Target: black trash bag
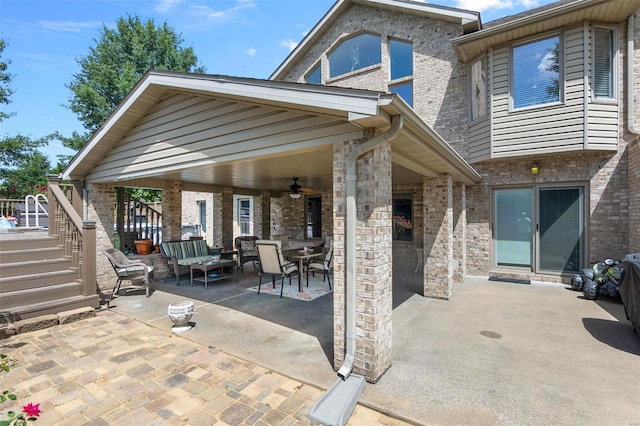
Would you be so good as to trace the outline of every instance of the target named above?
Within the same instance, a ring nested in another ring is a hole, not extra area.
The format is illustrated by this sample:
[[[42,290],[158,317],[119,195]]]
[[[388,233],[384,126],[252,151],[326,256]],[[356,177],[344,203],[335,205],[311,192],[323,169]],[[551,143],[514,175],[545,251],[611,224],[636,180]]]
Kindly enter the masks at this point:
[[[577,291],[583,291],[584,281],[581,275],[577,274],[574,274],[571,278],[571,286],[572,290]]]
[[[584,282],[583,288],[583,292],[585,299],[590,300],[596,300],[598,296],[598,284],[594,281],[587,278]]]

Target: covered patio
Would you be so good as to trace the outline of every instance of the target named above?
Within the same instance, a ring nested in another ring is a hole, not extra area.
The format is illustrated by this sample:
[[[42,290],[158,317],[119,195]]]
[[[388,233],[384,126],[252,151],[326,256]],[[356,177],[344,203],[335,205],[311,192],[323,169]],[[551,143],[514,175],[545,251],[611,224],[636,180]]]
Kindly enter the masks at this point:
[[[233,239],[233,194],[251,194],[258,203],[253,232],[262,239],[272,238],[272,199],[280,199],[282,220],[287,221],[290,238],[304,237],[305,204],[287,196],[294,176],[309,194],[321,196],[323,208],[323,238],[332,238],[335,246],[331,341],[334,370],[345,364],[375,383],[391,365],[391,323],[394,255],[401,249],[413,256],[415,247],[425,248],[425,273],[417,275],[420,295],[448,300],[454,282],[465,279],[466,229],[465,187],[480,182],[480,176],[397,96],[379,92],[219,76],[150,71],[145,76],[64,171],[63,177],[82,187],[85,219],[96,220],[96,249],[113,244],[113,195],[115,187],[128,186],[162,189],[163,241],[181,239],[182,191],[200,191],[218,194],[221,202],[215,206],[222,247],[231,248]],[[414,193],[414,235],[411,242],[397,245],[392,238],[392,193],[398,189]],[[114,281],[105,259],[97,257],[98,286],[106,288]]]

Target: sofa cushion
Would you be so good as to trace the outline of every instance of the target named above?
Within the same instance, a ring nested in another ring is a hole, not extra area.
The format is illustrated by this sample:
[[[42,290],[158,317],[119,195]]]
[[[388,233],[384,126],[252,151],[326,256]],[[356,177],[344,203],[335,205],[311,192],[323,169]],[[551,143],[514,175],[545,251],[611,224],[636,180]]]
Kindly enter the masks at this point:
[[[195,263],[199,263],[210,262],[211,260],[211,256],[200,256],[196,257],[191,257],[180,259],[177,260],[177,263],[181,266],[188,266]]]
[[[186,240],[182,241],[163,242],[162,245],[164,251],[167,256],[175,257],[179,260],[182,259],[207,256],[208,254],[208,247],[205,240]]]

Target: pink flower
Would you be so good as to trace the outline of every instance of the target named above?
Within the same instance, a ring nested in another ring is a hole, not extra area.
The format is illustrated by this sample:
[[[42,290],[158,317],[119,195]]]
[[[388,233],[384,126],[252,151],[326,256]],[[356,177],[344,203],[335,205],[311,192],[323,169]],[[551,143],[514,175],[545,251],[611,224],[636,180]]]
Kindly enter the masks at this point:
[[[30,403],[27,405],[23,406],[23,412],[27,414],[27,416],[32,417],[38,417],[41,411],[39,408],[39,404],[32,405],[34,404]]]

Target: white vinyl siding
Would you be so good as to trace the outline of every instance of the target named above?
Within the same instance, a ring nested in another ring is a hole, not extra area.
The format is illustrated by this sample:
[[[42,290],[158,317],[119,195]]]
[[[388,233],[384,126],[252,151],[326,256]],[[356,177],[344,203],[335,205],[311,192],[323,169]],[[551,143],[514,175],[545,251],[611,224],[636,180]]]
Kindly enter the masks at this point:
[[[617,31],[598,27],[586,26],[587,37],[593,50],[597,49],[598,41],[596,33],[600,31],[604,31],[610,34],[612,51],[611,54],[611,73],[612,77],[611,86],[611,93],[614,98],[601,97],[596,95],[595,90],[596,84],[593,80],[596,66],[595,59],[593,65],[589,64],[590,66],[587,71],[592,83],[590,87],[591,92],[589,98],[592,101],[588,103],[587,119],[588,135],[587,140],[586,149],[595,150],[606,150],[613,151],[618,149],[619,125],[619,115],[620,111],[618,102],[616,102],[616,84],[618,76],[618,69],[616,49],[617,49]],[[595,58],[596,53],[592,52],[590,56]]]
[[[567,151],[580,150],[584,148],[585,127],[584,76],[583,27],[566,30],[559,47],[564,50],[562,65],[565,71],[559,74],[565,78],[560,81],[561,90],[564,94],[562,104],[509,112],[509,47],[503,47],[493,51],[493,75],[492,144],[492,158],[498,158]]]
[[[339,140],[355,138],[362,134],[353,124],[330,118],[295,111],[257,106],[236,101],[195,96],[186,94],[171,94],[160,100],[154,109],[141,119],[139,123],[129,130],[117,146],[113,147],[95,167],[88,178],[97,181],[119,180],[133,178],[144,178],[146,174],[151,175],[159,169],[167,171],[227,162],[263,155],[269,155],[294,149],[303,149],[332,143],[338,134]]]

